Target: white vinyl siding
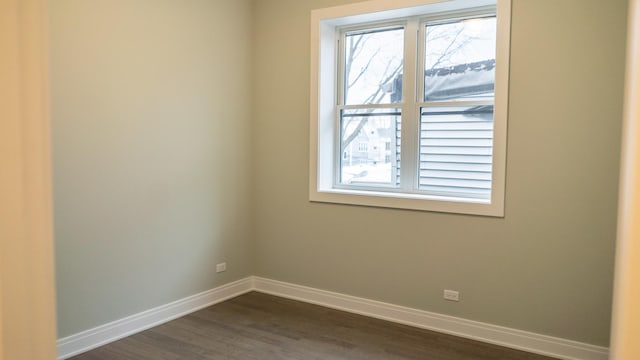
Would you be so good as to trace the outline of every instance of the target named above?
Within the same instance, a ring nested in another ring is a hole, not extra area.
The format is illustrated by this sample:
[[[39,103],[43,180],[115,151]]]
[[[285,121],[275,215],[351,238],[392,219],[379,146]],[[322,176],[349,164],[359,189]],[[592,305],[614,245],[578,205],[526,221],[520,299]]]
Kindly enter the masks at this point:
[[[486,199],[490,198],[492,186],[491,182],[493,145],[493,106],[478,106],[466,108],[439,108],[435,110],[428,108],[422,108],[420,140],[419,189],[434,194]]]

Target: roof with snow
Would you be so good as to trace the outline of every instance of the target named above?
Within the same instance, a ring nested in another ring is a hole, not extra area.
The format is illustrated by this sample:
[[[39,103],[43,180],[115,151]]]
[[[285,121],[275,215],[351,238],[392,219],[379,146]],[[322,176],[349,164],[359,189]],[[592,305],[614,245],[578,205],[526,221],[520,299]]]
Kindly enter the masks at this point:
[[[495,59],[491,59],[482,61],[426,70],[425,75],[424,89],[426,101],[438,101],[489,95],[494,92],[495,70]],[[402,96],[402,73],[394,79],[391,94],[391,101],[398,101]]]

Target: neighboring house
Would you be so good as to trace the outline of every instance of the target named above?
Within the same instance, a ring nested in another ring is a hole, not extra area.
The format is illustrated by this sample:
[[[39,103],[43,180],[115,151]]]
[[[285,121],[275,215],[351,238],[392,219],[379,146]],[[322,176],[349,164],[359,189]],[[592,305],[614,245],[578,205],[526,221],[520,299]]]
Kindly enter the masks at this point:
[[[343,152],[343,163],[348,166],[359,165],[376,165],[382,163],[388,163],[392,161],[391,141],[390,138],[394,136],[395,127],[391,128],[380,128],[371,126],[367,124],[363,128],[358,135],[347,147]]]

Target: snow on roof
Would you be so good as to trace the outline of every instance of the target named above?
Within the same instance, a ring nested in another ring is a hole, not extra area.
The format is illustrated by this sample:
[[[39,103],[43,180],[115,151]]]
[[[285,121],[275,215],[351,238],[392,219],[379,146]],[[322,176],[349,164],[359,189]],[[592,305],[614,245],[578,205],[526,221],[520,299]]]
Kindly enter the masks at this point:
[[[454,98],[475,96],[493,93],[494,89],[495,69],[495,59],[488,60],[442,68],[438,68],[425,71],[425,99],[430,101],[439,100],[445,100]]]
[[[446,100],[464,97],[471,97],[475,96],[488,95],[494,93],[495,69],[495,59],[491,59],[482,61],[426,70],[425,75],[424,89],[425,93],[425,100],[430,101]],[[393,81],[391,88],[391,97],[392,101],[399,101],[402,97],[402,73],[391,81]]]

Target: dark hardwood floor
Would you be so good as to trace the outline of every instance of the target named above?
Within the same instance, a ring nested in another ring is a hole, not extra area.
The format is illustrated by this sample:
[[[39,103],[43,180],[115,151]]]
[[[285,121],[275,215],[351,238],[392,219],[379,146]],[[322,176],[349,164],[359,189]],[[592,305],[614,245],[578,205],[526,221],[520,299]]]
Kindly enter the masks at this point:
[[[255,292],[251,292],[85,353],[72,358],[76,360],[117,359],[227,359],[250,360],[289,359],[368,359],[479,360],[547,360],[551,358],[384,321]]]

